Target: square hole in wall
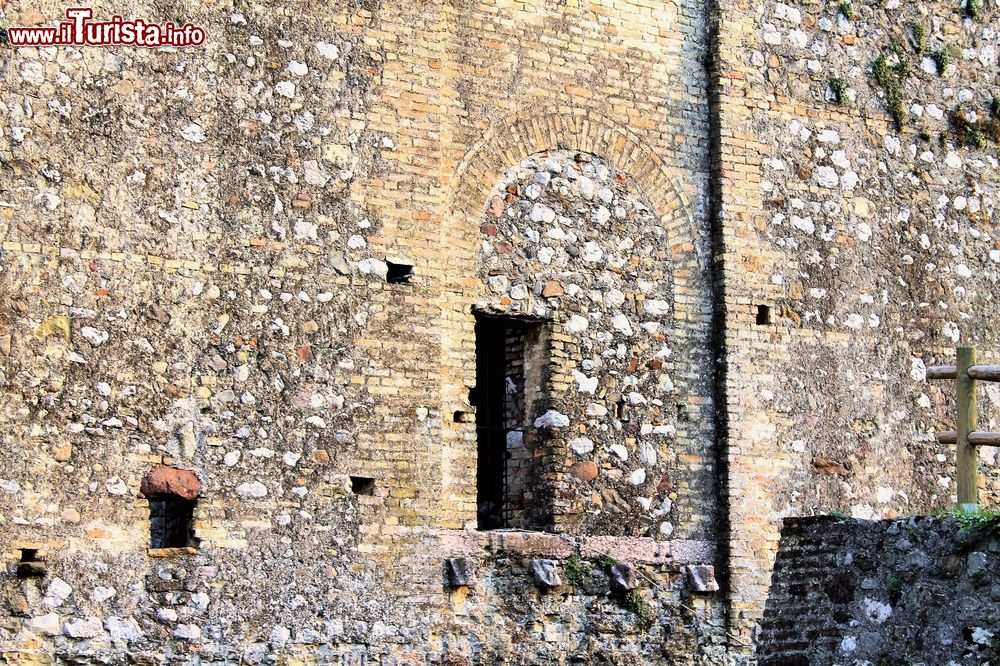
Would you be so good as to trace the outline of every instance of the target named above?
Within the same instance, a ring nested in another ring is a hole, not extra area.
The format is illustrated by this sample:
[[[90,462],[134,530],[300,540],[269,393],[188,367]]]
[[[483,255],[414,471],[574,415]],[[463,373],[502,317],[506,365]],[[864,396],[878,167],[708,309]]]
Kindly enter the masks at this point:
[[[375,494],[375,479],[366,477],[354,476],[350,476],[351,488],[352,492],[357,495],[364,495],[371,496]]]
[[[413,274],[413,266],[411,265],[387,261],[388,270],[386,280],[390,284],[409,284]]]
[[[756,311],[756,324],[761,325],[768,325],[772,323],[771,312],[770,306],[764,305],[758,305]]]
[[[47,573],[47,568],[44,562],[40,561],[38,554],[38,550],[34,548],[21,548],[19,561],[16,574],[19,579],[42,577]]]
[[[181,548],[193,545],[193,521],[194,509],[196,502],[169,495],[149,499],[150,517],[150,547],[155,549],[164,548]]]

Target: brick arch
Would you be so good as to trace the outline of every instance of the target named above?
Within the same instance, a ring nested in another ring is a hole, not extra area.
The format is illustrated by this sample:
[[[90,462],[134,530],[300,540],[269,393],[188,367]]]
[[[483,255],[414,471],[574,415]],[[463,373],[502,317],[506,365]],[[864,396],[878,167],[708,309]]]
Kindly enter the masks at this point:
[[[565,149],[590,153],[606,160],[635,181],[664,223],[673,253],[677,253],[684,244],[691,241],[690,231],[681,234],[679,227],[690,220],[689,202],[682,188],[663,160],[632,132],[606,118],[588,111],[576,110],[564,113],[532,109],[513,114],[491,126],[466,153],[457,166],[449,184],[449,197],[444,231],[459,231],[463,220],[478,219],[486,207],[487,195],[508,170],[531,156],[550,150]]]
[[[686,276],[673,284],[674,323],[671,338],[692,341],[707,339],[705,313],[699,311],[705,301],[690,277],[699,271],[695,244],[696,226],[679,176],[635,134],[598,115],[578,110],[544,111],[534,108],[517,113],[490,127],[459,161],[448,185],[447,205],[442,225],[443,266],[441,306],[442,432],[442,497],[450,515],[445,523],[452,527],[475,526],[475,444],[475,423],[453,419],[469,408],[468,391],[475,382],[475,343],[473,306],[482,287],[475,269],[479,248],[479,229],[491,193],[513,167],[534,156],[553,150],[575,150],[597,156],[634,181],[643,198],[660,219],[674,270]],[[682,355],[674,361],[678,375],[687,382],[701,370]],[[679,439],[702,440],[707,433],[693,430]]]

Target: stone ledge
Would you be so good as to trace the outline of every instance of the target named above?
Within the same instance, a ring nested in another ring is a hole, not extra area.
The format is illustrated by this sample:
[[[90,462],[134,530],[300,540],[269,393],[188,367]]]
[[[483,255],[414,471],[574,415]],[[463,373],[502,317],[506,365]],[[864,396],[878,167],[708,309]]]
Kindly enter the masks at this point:
[[[607,554],[619,561],[653,565],[664,564],[702,564],[714,562],[717,547],[713,541],[683,540],[660,541],[645,537],[595,536],[575,536],[527,531],[499,531],[441,530],[436,532],[444,551],[450,556],[463,556],[473,558],[502,555],[525,557],[542,557],[554,559],[564,559],[576,554],[585,559]]]

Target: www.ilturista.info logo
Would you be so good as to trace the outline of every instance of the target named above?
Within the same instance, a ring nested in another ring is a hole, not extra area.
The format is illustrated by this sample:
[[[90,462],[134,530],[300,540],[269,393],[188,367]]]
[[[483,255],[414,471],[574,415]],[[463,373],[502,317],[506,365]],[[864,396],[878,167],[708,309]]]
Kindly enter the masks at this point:
[[[137,19],[127,20],[117,14],[107,21],[90,21],[94,10],[84,7],[66,8],[66,20],[53,27],[10,27],[6,30],[7,39],[12,46],[111,46],[116,45],[144,47],[148,48],[200,46],[205,40],[204,28],[188,23],[178,27],[173,21],[160,24]],[[0,43],[3,39],[3,29],[0,27]]]

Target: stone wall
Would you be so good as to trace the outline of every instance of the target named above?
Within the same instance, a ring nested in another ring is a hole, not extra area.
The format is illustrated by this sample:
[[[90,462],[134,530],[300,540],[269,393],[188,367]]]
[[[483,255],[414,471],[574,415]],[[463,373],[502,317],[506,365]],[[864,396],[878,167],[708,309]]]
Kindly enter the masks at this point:
[[[1000,562],[1000,539],[996,533],[964,530],[955,519],[912,518],[889,521],[861,521],[825,517],[785,520],[757,653],[762,666],[806,664],[931,664],[980,665],[1000,661],[1000,588],[994,575]]]
[[[4,565],[0,649],[7,660],[272,661],[289,655],[357,663],[459,662],[475,658],[496,633],[489,607],[517,606],[496,616],[519,642],[490,644],[489,660],[516,651],[521,663],[548,663],[555,652],[637,653],[640,645],[682,644],[676,663],[696,663],[722,641],[722,613],[710,592],[703,602],[715,624],[701,626],[679,606],[680,564],[655,560],[649,572],[669,593],[642,592],[659,617],[672,618],[652,633],[598,630],[590,648],[577,645],[581,630],[603,619],[627,628],[630,613],[593,591],[582,597],[545,596],[531,613],[519,602],[528,592],[522,559],[481,557],[489,587],[470,593],[467,616],[455,621],[441,569],[453,542],[476,527],[476,440],[469,391],[475,384],[474,306],[492,290],[480,264],[491,197],[531,159],[591,160],[600,191],[644,209],[639,220],[610,217],[602,240],[617,260],[594,285],[574,267],[543,275],[565,291],[542,314],[557,331],[551,344],[560,364],[549,397],[571,421],[546,460],[561,517],[550,529],[595,538],[612,534],[653,542],[653,553],[689,542],[712,564],[717,521],[708,214],[708,114],[703,60],[707,22],[702,4],[611,0],[590,3],[494,2],[173,3],[132,1],[94,4],[94,15],[189,21],[207,30],[205,46],[183,50],[0,47],[0,326],[0,549]],[[195,472],[200,482],[190,548],[149,550],[149,505],[139,486],[151,469],[160,465]],[[4,25],[41,25],[63,17],[59,2],[14,2],[0,6]],[[532,273],[511,273],[510,303],[541,302]],[[45,577],[19,579],[15,573],[28,550],[45,562]],[[586,342],[565,327],[574,314],[594,322]],[[590,392],[593,367],[602,362],[619,372]],[[562,614],[565,632],[538,633],[540,618]],[[413,267],[409,282],[389,281],[390,264]],[[588,482],[570,470],[589,460],[599,472]],[[622,395],[635,407],[626,427],[616,413]],[[584,455],[570,445],[586,436],[595,447]],[[607,326],[613,317],[626,318],[631,334]],[[645,480],[627,483],[641,466]],[[583,391],[572,372],[587,374]]]
[[[718,57],[713,69],[714,99],[719,115],[717,143],[720,309],[724,314],[727,489],[734,619],[749,636],[765,600],[782,518],[838,511],[863,519],[918,514],[953,506],[956,491],[954,449],[935,442],[935,431],[955,428],[954,384],[925,381],[925,365],[954,362],[956,345],[975,344],[985,359],[1000,360],[1000,326],[992,316],[1000,271],[1000,235],[996,227],[996,145],[993,138],[998,14],[990,3],[974,18],[964,2],[752,2],[721,0],[718,4]],[[994,449],[981,450],[982,502],[997,502],[1000,478]],[[985,388],[983,427],[995,427],[1000,394]],[[974,119],[984,138],[969,129]]]

